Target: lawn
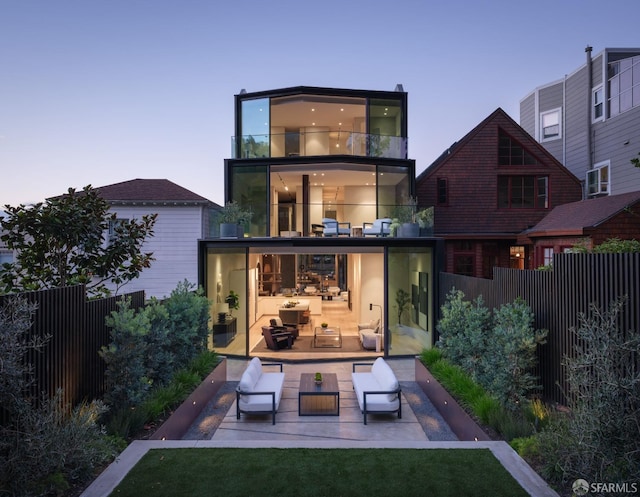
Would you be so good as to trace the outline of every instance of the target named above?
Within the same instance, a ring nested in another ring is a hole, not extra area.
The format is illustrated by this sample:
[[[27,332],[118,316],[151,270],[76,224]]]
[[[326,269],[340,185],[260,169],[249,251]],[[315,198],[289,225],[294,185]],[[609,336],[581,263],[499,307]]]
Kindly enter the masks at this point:
[[[147,495],[156,497],[199,496],[247,497],[253,495],[287,497],[353,497],[378,495],[387,497],[427,495],[431,497],[487,496],[498,497],[524,497],[528,495],[510,475],[488,449],[300,449],[191,448],[187,449],[151,449],[128,474],[111,495],[121,497]]]

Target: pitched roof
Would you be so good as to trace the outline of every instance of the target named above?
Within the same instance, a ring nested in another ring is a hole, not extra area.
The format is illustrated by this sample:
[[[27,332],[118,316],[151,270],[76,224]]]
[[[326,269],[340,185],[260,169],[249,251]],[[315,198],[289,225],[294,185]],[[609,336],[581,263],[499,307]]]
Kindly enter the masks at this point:
[[[512,124],[514,130],[520,130],[519,136],[514,136],[528,151],[532,152],[540,158],[543,157],[548,161],[556,163],[556,166],[566,171],[576,182],[580,182],[572,173],[538,142],[532,137],[501,108],[499,107],[477,125],[462,138],[454,143],[448,148],[433,162],[416,177],[416,185],[425,177],[433,175],[437,170],[445,164],[460,150],[493,121],[499,118],[503,118]]]
[[[114,204],[136,204],[140,203],[149,204],[171,204],[175,205],[180,204],[186,205],[205,204],[215,204],[209,200],[166,179],[136,179],[110,185],[94,188],[102,198]]]
[[[583,234],[585,229],[596,227],[627,208],[640,201],[640,191],[616,195],[606,196],[559,205],[537,224],[524,233],[528,236],[542,236],[554,234]]]

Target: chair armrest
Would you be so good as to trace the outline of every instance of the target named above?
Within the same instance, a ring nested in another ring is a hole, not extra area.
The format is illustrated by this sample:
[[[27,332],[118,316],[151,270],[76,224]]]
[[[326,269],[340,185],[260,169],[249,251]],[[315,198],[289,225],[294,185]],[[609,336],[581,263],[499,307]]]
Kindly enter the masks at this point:
[[[347,228],[351,228],[351,223],[349,222],[342,222],[338,223],[335,223],[339,226],[346,226]]]
[[[385,226],[390,228],[391,224],[391,222],[386,221],[382,221],[381,223],[381,227],[382,231],[385,227]]]
[[[355,372],[356,368],[356,366],[371,366],[374,364],[372,363],[353,363],[352,366],[352,372]]]
[[[262,363],[262,366],[279,366],[280,372],[284,371],[283,370],[283,363]]]
[[[374,224],[375,223],[369,222],[363,222],[363,229],[365,229],[370,226],[372,229]]]

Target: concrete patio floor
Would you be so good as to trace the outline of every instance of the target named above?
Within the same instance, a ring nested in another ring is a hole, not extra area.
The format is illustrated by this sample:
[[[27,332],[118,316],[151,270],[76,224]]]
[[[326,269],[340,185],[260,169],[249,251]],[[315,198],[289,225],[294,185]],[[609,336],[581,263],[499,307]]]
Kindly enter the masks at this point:
[[[414,358],[388,360],[403,388],[401,420],[394,414],[383,414],[369,417],[365,426],[353,392],[350,378],[353,361],[305,363],[284,363],[285,386],[281,403],[276,418],[276,424],[272,425],[270,416],[241,416],[241,420],[236,420],[235,395],[230,388],[222,409],[216,414],[216,404],[220,399],[214,400],[203,411],[183,440],[175,441],[134,441],[83,493],[81,497],[107,497],[147,451],[156,448],[220,448],[224,447],[285,448],[301,447],[318,448],[398,448],[431,450],[447,448],[470,449],[488,448],[510,473],[531,496],[555,497],[559,495],[536,473],[506,442],[459,442],[437,411],[416,386]],[[340,393],[340,416],[298,416],[298,386],[301,372],[337,373]],[[239,380],[247,364],[248,360],[230,359],[227,364],[227,380],[231,386]]]

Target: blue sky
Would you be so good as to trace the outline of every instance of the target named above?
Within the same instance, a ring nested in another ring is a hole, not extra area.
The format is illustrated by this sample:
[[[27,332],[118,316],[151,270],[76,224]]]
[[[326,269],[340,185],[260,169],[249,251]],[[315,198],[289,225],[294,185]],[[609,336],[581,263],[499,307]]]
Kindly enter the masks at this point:
[[[101,186],[136,178],[166,178],[217,203],[223,203],[223,160],[230,157],[233,128],[233,96],[243,88],[250,92],[300,85],[392,91],[399,82],[409,94],[409,154],[420,172],[499,106],[519,122],[519,101],[536,87],[561,78],[586,62],[584,48],[591,44],[594,55],[608,47],[640,47],[640,0],[541,0],[399,0],[283,1],[171,0],[0,0],[0,205],[37,202],[65,192],[69,187]]]

